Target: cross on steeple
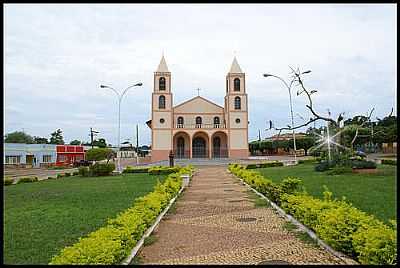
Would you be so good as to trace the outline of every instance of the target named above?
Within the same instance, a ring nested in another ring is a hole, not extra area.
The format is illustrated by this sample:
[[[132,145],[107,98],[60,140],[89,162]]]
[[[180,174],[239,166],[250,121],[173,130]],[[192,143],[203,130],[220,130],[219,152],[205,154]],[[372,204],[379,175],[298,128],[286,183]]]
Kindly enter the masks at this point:
[[[196,89],[198,92],[198,96],[200,96],[200,90],[202,89],[198,88]]]

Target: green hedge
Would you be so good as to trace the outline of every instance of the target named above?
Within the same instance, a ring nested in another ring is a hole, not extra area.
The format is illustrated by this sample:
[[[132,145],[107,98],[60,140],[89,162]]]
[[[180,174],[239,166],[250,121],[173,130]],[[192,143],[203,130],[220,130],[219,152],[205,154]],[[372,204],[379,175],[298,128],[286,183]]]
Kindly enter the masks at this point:
[[[392,165],[397,165],[397,160],[389,159],[382,159],[381,162],[381,164]]]
[[[174,167],[162,166],[155,166],[148,169],[148,173],[151,175],[158,175],[165,174],[165,175],[177,172],[182,168],[178,166]]]
[[[38,177],[22,177],[24,178],[20,178],[17,183],[19,184],[20,183],[27,183],[36,182],[38,181]]]
[[[177,194],[181,187],[182,182],[181,175],[193,171],[183,168],[180,172],[169,175],[163,184],[158,182],[153,191],[145,196],[135,199],[134,206],[119,214],[116,218],[108,220],[107,225],[91,233],[84,238],[80,238],[78,242],[71,246],[65,248],[56,256],[52,258],[50,264],[119,264],[124,258],[128,256],[131,250],[141,238],[146,230],[149,228],[156,218],[168,204],[171,198]]]
[[[355,169],[376,169],[377,166],[375,162],[371,161],[359,160],[353,160],[352,163],[352,168]]]
[[[318,162],[316,158],[314,159],[306,159],[298,160],[298,164],[314,163]]]
[[[149,168],[147,167],[148,168],[141,167],[143,168],[137,168],[129,166],[127,166],[123,171],[122,173],[148,173]]]
[[[247,171],[243,167],[236,164],[237,165],[230,165],[229,169],[232,173],[241,178],[257,190],[265,195],[273,201],[277,202],[286,212],[292,215],[298,220],[316,232],[317,235],[335,249],[346,253],[355,258],[362,264],[396,264],[397,254],[397,227],[394,220],[389,227],[374,217],[354,207],[343,200],[332,200],[332,193],[326,190],[324,193],[324,200],[315,198],[298,189],[299,183],[297,179],[292,179],[284,181],[280,184],[275,184],[270,180],[262,177],[259,173],[252,171]]]
[[[14,181],[12,178],[4,178],[4,182],[3,183],[5,186],[10,185],[12,185]]]
[[[272,167],[281,166],[285,165],[281,162],[277,161],[272,161],[274,162],[269,162],[257,164],[250,164],[246,166],[246,169],[250,169],[263,168]]]
[[[111,174],[114,169],[115,171],[115,164],[113,163],[98,163],[98,162],[88,167],[79,167],[78,172],[79,175],[85,177],[105,176],[107,176]]]

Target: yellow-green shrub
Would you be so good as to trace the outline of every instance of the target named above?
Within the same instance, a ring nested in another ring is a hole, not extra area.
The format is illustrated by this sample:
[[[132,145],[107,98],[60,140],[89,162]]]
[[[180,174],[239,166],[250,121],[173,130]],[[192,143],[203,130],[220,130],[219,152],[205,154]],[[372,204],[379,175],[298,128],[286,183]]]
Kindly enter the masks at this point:
[[[332,193],[328,191],[326,187],[323,200],[311,196],[304,192],[299,192],[298,188],[300,180],[291,178],[287,178],[279,184],[275,184],[261,176],[257,172],[245,170],[242,166],[235,164],[229,165],[229,169],[232,173],[241,178],[251,186],[281,206],[285,211],[310,228],[315,231],[317,235],[335,249],[356,257],[359,262],[363,264],[396,264],[397,254],[397,230],[395,225],[393,228],[386,225],[377,219],[354,207],[349,203],[344,200],[332,200]]]
[[[170,199],[178,193],[182,183],[181,172],[177,172],[168,176],[164,183],[157,183],[153,191],[145,196],[135,199],[134,206],[119,214],[115,219],[109,219],[106,226],[94,231],[84,238],[80,238],[78,242],[71,246],[64,248],[58,255],[53,258],[50,264],[118,264],[126,257],[137,242],[143,235],[147,228],[149,228],[156,218],[168,204]],[[192,172],[192,168],[188,167],[183,171]]]

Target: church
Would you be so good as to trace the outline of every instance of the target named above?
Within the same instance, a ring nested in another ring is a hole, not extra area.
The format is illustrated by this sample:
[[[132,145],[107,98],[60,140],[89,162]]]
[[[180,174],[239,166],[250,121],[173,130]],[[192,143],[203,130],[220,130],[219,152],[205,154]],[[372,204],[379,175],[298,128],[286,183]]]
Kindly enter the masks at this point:
[[[249,154],[248,143],[248,101],[246,92],[245,75],[241,69],[235,57],[229,71],[226,76],[226,93],[224,99],[224,107],[216,104],[200,96],[195,97],[177,105],[173,106],[172,76],[163,55],[160,63],[154,74],[154,86],[152,98],[151,120],[146,122],[151,129],[151,161],[154,162],[168,159],[171,150],[174,154],[175,158],[180,159],[184,158],[188,159],[195,158],[211,159],[216,158],[247,158]]]

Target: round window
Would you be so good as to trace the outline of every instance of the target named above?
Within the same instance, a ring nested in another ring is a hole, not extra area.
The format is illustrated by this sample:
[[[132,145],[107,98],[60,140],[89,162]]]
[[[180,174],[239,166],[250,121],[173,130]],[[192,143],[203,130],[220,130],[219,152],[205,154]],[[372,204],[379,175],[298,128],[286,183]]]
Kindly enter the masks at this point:
[[[240,119],[238,118],[236,118],[235,122],[238,123],[240,123]]]
[[[160,123],[164,123],[165,121],[162,117],[160,120]]]

